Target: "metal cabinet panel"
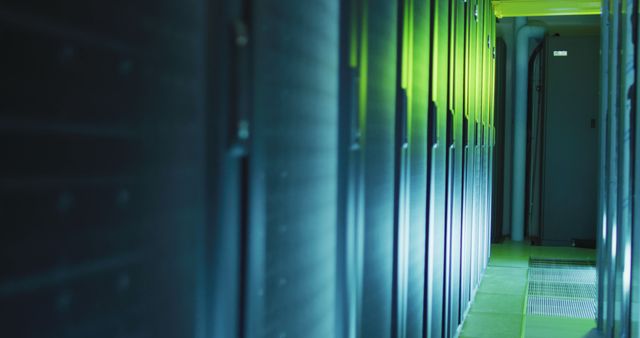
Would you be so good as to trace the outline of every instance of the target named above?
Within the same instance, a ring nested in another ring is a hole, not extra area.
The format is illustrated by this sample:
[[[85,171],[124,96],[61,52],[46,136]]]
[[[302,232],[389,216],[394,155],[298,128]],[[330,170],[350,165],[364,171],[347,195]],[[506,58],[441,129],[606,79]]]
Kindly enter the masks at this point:
[[[394,126],[396,106],[395,96],[396,91],[397,3],[393,1],[368,1],[363,13],[362,41],[361,56],[363,61],[360,79],[361,88],[365,91],[360,105],[364,153],[363,218],[363,270],[361,334],[366,337],[384,337],[391,333],[393,266],[394,182]]]
[[[407,106],[407,145],[397,144],[401,147],[406,146],[406,174],[405,189],[406,205],[404,219],[406,220],[405,229],[398,246],[398,268],[398,284],[406,289],[399,288],[399,314],[404,311],[404,316],[399,316],[398,336],[411,337],[422,337],[424,318],[424,305],[427,214],[426,208],[427,154],[427,127],[428,97],[423,94],[428,92],[429,86],[430,7],[428,3],[409,0],[405,0],[403,4],[402,37],[402,67],[398,70],[402,75],[400,79],[400,87],[405,91]]]
[[[429,166],[428,204],[429,220],[427,250],[427,315],[428,321],[426,326],[428,334],[434,337],[443,336],[444,329],[445,293],[445,262],[448,257],[445,253],[446,201],[446,187],[447,183],[446,162],[446,130],[448,107],[448,73],[449,33],[449,4],[445,2],[435,2],[432,22],[433,36],[431,80],[431,104],[429,112],[428,130],[430,134],[428,146]]]
[[[637,43],[637,26],[633,24],[634,16],[637,11],[637,3],[628,1],[613,1],[603,3],[602,27],[603,53],[601,75],[601,120],[603,124],[600,129],[600,159],[601,163],[599,175],[598,236],[599,253],[598,258],[599,280],[599,327],[606,336],[638,337],[637,306],[638,283],[637,273],[638,262],[634,253],[638,245],[636,213],[638,209],[637,203],[632,202],[633,193],[637,188],[637,166],[633,166],[637,159],[637,137],[637,121],[636,115],[637,97],[631,90],[637,91],[637,78],[636,61],[638,56]]]
[[[246,296],[247,335],[260,337],[285,336],[326,337],[335,335],[337,330],[335,319],[337,283],[336,270],[337,206],[335,202],[338,176],[338,83],[339,9],[336,1],[319,1],[312,4],[293,1],[253,1],[251,11],[251,29],[253,41],[253,121],[250,162],[250,191],[249,266]]]
[[[208,123],[205,33],[207,29],[204,1],[182,4],[172,1],[139,2],[135,4],[91,3],[80,1],[8,1],[1,4],[0,29],[4,45],[1,61],[3,101],[0,105],[0,136],[2,140],[3,164],[0,174],[3,270],[0,277],[0,312],[7,315],[2,319],[4,336],[22,337],[65,336],[113,337],[118,336],[193,337],[200,333],[196,318],[206,315],[197,299],[205,296],[204,233],[209,233],[207,169],[210,165],[205,157]]]
[[[595,127],[597,114],[597,99],[598,39],[594,37],[549,37],[547,41],[546,82],[546,104],[544,132],[543,214],[542,223],[542,238],[544,243],[569,245],[573,239],[595,239],[596,181],[596,151],[597,131]]]

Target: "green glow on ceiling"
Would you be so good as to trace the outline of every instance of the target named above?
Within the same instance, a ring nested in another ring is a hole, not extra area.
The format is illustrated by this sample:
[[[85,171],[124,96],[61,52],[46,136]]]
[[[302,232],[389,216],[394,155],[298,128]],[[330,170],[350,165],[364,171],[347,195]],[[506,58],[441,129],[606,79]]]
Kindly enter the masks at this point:
[[[601,13],[601,2],[597,0],[494,0],[492,2],[495,14],[497,18],[506,17],[531,16],[545,16],[568,15],[597,15]]]

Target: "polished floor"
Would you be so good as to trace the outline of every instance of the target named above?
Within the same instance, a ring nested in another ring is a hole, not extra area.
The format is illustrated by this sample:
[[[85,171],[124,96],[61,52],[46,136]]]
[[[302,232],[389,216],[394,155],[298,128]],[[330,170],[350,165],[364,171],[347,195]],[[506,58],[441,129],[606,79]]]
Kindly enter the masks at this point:
[[[526,314],[526,301],[529,257],[560,259],[595,260],[596,250],[565,247],[548,247],[532,246],[522,243],[506,242],[502,244],[494,244],[491,248],[491,258],[461,331],[460,338],[519,338],[523,337],[538,338],[572,338],[595,337],[595,321],[588,319],[579,319],[560,317],[534,316]]]

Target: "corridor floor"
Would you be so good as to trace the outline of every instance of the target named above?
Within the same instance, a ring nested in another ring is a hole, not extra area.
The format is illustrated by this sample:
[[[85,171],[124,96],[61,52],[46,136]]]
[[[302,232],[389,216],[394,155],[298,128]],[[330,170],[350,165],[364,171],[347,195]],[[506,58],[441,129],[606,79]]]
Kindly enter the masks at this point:
[[[522,243],[506,242],[502,244],[494,244],[491,248],[491,258],[461,331],[460,338],[521,338],[525,337],[536,338],[573,338],[596,337],[594,328],[596,324],[594,320],[557,317],[526,315],[526,304],[527,282],[530,257],[556,259],[595,260],[596,250],[565,247],[548,247],[532,246]]]

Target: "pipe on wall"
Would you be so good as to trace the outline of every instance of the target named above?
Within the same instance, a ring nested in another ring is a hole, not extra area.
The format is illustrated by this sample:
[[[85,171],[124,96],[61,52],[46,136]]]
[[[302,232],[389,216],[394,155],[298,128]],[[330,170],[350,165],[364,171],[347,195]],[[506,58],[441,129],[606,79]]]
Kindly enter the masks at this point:
[[[504,147],[505,155],[504,159],[503,214],[503,235],[508,235],[511,231],[513,170],[512,171],[513,157],[513,119],[515,107],[514,93],[515,71],[515,50],[517,43],[517,33],[519,29],[527,24],[527,17],[515,17],[508,32],[510,38],[507,47],[507,78],[505,87],[506,104],[504,120],[505,131],[504,140]]]
[[[545,33],[544,27],[526,25],[517,30],[515,54],[516,52],[515,71],[515,95],[514,110],[513,133],[513,162],[512,171],[513,175],[512,186],[511,239],[514,241],[524,241],[524,235],[525,185],[526,161],[527,101],[527,85],[529,49],[529,42],[531,38],[543,38]]]

